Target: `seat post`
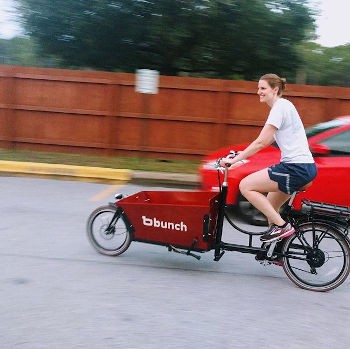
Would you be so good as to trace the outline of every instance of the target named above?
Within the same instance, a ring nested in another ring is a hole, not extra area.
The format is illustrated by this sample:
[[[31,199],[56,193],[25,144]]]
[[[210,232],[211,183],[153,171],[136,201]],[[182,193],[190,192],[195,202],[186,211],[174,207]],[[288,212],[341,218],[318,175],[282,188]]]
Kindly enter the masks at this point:
[[[288,204],[289,207],[292,207],[294,200],[296,196],[299,192],[300,191],[294,191],[289,199]]]
[[[288,206],[291,207],[292,207],[292,205],[297,194],[300,192],[306,191],[306,189],[310,187],[312,185],[312,181],[306,184],[302,187],[298,189],[299,190],[293,192],[288,202]]]

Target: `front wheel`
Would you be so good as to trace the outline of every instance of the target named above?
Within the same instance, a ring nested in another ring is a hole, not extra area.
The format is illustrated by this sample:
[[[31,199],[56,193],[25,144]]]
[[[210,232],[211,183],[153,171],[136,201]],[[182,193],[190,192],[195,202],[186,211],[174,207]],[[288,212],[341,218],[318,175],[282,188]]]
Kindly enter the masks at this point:
[[[92,212],[87,221],[87,234],[90,242],[95,249],[100,253],[105,255],[114,256],[120,255],[127,250],[132,240],[128,225],[124,217],[115,205],[106,205],[98,208]]]
[[[298,232],[292,235],[286,239],[283,245],[282,252],[284,256],[283,261],[283,267],[286,274],[290,280],[300,287],[309,290],[323,292],[336,288],[344,282],[349,274],[350,270],[350,251],[349,244],[343,234],[333,227],[324,222],[308,222],[300,225]]]

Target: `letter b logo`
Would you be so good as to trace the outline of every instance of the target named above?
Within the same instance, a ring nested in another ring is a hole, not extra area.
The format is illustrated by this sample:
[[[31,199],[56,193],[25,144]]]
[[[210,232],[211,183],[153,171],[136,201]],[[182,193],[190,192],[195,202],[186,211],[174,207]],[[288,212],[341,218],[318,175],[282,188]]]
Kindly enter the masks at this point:
[[[160,227],[160,221],[155,218],[153,219],[154,227]]]
[[[152,226],[152,219],[145,217],[147,216],[143,216],[142,215],[143,225],[148,226]]]

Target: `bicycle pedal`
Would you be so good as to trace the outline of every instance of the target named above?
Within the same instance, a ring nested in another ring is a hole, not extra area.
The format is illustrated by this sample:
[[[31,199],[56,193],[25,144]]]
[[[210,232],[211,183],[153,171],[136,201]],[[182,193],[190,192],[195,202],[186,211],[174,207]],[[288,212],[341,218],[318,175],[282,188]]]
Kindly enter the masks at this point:
[[[263,266],[267,266],[272,264],[272,262],[266,259],[264,260],[258,260],[259,264],[261,264]]]
[[[284,261],[279,261],[277,260],[272,262],[273,265],[282,267],[284,263],[282,262]]]
[[[275,260],[277,261],[270,260],[266,260],[266,259],[264,260],[260,260],[258,261],[260,265],[267,267],[265,266],[273,265],[282,267],[283,266],[283,262],[281,261]]]

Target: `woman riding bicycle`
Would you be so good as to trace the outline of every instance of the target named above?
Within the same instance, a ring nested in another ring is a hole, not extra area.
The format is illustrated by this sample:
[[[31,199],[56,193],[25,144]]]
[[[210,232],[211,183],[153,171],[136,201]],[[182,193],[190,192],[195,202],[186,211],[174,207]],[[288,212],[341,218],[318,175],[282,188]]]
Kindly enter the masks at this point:
[[[260,102],[266,103],[271,109],[266,122],[258,137],[246,148],[233,158],[228,157],[221,160],[221,165],[233,165],[251,156],[276,141],[281,151],[281,158],[280,163],[256,172],[249,175],[242,180],[239,187],[242,194],[249,202],[266,216],[271,228],[259,239],[263,242],[270,242],[290,236],[295,230],[289,222],[285,222],[279,213],[280,208],[289,198],[293,192],[298,190],[316,177],[317,169],[309,147],[303,124],[295,107],[289,100],[281,97],[285,88],[286,80],[274,74],[265,74],[259,80],[257,93],[260,98]]]

